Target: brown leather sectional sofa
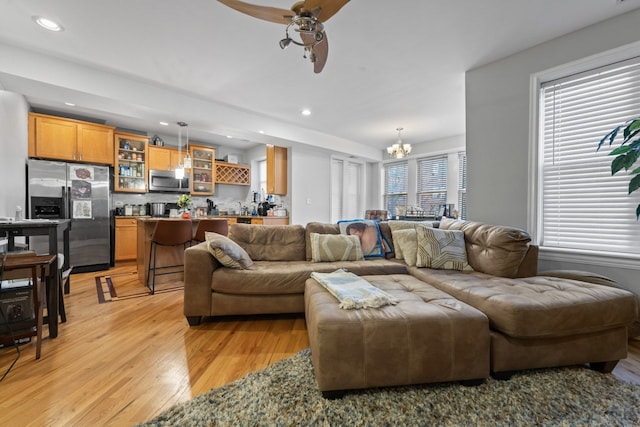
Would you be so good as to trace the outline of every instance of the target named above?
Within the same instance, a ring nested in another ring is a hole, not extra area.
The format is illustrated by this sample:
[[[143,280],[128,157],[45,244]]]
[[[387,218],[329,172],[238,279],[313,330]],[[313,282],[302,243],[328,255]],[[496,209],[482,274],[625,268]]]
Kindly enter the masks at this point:
[[[624,290],[560,277],[537,276],[537,247],[530,244],[530,236],[522,230],[467,221],[443,220],[439,228],[463,230],[468,260],[475,271],[469,272],[412,267],[394,258],[347,262],[311,262],[310,233],[339,234],[337,224],[310,223],[305,227],[297,225],[279,226],[231,225],[229,237],[245,249],[254,262],[254,270],[239,270],[223,267],[210,255],[205,242],[187,249],[185,255],[184,313],[191,326],[198,325],[203,317],[226,315],[305,312],[305,283],[313,271],[328,272],[341,268],[382,283],[389,277],[390,289],[402,295],[410,294],[410,299],[421,298],[426,302],[435,291],[461,303],[464,308],[478,312],[487,334],[486,358],[481,357],[471,364],[478,374],[478,363],[483,364],[496,375],[507,374],[514,370],[588,363],[603,371],[611,371],[619,359],[625,358],[627,353],[627,328],[637,318],[635,295]],[[367,387],[372,383],[368,379],[357,382],[355,386],[342,387],[341,381],[325,377],[323,391]],[[307,311],[314,309],[314,316],[307,315],[307,323],[331,317],[335,324],[335,315],[320,312],[330,308],[318,303],[311,309],[307,300]],[[324,339],[325,335],[311,336],[312,353],[329,348],[332,343],[314,341]],[[410,379],[381,381],[376,379],[373,384],[384,385],[398,385],[414,382]],[[389,225],[381,222],[381,231],[392,241]],[[457,374],[443,380],[470,379],[469,375]],[[417,290],[415,279],[427,285],[428,290]],[[325,375],[316,368],[316,377]],[[461,358],[455,369],[466,362]],[[318,325],[308,324],[310,332]],[[328,300],[323,297],[318,300],[326,304]],[[481,345],[476,351],[485,352]]]

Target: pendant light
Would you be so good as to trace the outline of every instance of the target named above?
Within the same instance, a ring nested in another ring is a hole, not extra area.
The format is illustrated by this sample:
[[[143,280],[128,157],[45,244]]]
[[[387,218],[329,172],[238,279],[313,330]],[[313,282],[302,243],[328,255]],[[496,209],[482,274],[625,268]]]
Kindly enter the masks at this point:
[[[188,125],[185,124],[186,128],[186,154],[184,158],[184,168],[187,169],[191,169],[192,165],[192,162],[189,149],[189,134]]]
[[[183,179],[185,174],[184,165],[183,167],[182,160],[181,150],[182,142],[182,128],[188,125],[184,122],[177,122],[178,126],[180,126],[179,130],[178,139],[179,137],[178,146],[178,156],[179,162],[175,170],[175,179]]]

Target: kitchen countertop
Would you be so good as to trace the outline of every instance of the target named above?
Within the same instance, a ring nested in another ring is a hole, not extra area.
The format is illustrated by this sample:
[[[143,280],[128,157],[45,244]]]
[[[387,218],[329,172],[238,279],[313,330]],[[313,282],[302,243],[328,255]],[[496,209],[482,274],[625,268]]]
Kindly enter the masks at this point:
[[[288,219],[288,216],[255,216],[247,215],[249,216],[235,215],[218,215],[216,216],[194,217],[189,219],[193,221],[197,221],[203,219],[229,218],[235,218],[258,219],[272,218],[281,219]],[[182,220],[182,218],[159,217],[143,216],[119,216],[116,218],[135,218],[141,220],[139,221],[148,222],[160,220]]]

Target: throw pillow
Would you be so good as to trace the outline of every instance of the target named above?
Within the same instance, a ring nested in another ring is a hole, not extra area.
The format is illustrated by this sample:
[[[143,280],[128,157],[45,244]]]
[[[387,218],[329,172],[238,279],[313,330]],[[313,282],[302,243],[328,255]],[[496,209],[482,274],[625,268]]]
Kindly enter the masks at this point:
[[[399,251],[402,255],[402,258],[408,266],[415,266],[417,258],[417,247],[418,245],[416,229],[414,228],[406,228],[408,229],[397,230],[393,233],[394,245],[397,259]]]
[[[464,233],[460,231],[443,230],[425,227],[416,227],[417,239],[417,260],[416,265],[419,267],[427,267],[435,269],[445,269],[465,271],[473,271],[472,267],[468,264],[467,259],[464,237]]]
[[[402,251],[398,244],[395,234],[396,231],[410,229],[415,229],[416,225],[423,225],[429,227],[433,226],[433,221],[416,221],[393,220],[388,222],[389,228],[391,229],[393,244],[395,252],[395,259],[405,259]]]
[[[384,257],[389,248],[384,242],[381,236],[377,221],[371,220],[358,219],[356,220],[342,220],[337,222],[340,229],[341,234],[346,235],[356,235],[360,240],[361,247],[364,258]]]
[[[354,235],[328,234],[310,233],[311,243],[312,262],[352,261],[364,260],[359,238]]]
[[[209,252],[224,266],[236,269],[253,269],[253,262],[245,250],[232,240],[225,236],[214,232],[205,232],[205,239],[208,243]]]

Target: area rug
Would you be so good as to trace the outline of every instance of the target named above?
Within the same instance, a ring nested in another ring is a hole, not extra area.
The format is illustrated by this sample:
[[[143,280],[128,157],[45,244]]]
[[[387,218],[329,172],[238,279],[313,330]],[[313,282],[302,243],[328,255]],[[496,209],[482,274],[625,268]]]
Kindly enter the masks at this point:
[[[137,272],[127,272],[118,274],[104,275],[100,275],[95,277],[97,295],[99,303],[105,303],[152,295],[144,284],[139,281]],[[182,290],[184,286],[182,281],[172,282],[173,283],[156,284],[155,293],[171,292],[173,291]]]
[[[603,426],[640,426],[640,386],[625,383],[608,374],[602,374],[583,367],[575,367],[526,371],[516,374],[508,381],[488,380],[480,386],[464,386],[457,383],[445,383],[420,386],[374,389],[350,392],[340,399],[328,400],[323,398],[316,385],[308,348],[290,358],[173,407],[141,426],[290,426],[294,425],[317,426]]]

